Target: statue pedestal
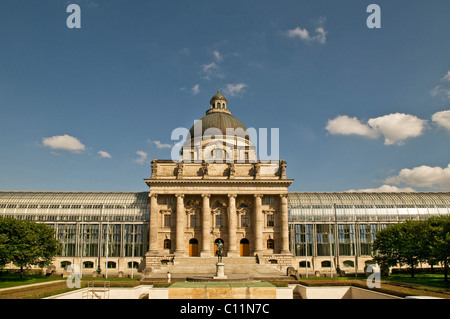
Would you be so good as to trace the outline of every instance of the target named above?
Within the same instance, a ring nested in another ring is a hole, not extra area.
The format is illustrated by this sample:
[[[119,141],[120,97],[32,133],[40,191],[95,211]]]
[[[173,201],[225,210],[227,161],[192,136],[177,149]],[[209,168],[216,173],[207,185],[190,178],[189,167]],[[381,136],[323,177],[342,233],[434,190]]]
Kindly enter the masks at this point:
[[[222,262],[217,262],[216,265],[216,276],[212,278],[217,279],[225,279],[228,277],[226,276],[225,275],[224,268],[225,264]]]

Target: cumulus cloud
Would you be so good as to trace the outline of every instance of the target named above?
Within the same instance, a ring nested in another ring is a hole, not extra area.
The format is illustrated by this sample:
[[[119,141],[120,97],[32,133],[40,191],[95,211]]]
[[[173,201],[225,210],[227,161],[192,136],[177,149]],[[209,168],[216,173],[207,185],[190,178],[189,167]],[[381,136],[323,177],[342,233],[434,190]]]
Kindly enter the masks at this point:
[[[389,184],[402,184],[414,186],[419,187],[438,187],[442,189],[450,189],[450,163],[447,167],[443,168],[436,166],[437,167],[432,167],[425,165],[420,166],[412,169],[405,168],[401,170],[397,176],[387,178],[385,182]]]
[[[367,125],[362,123],[355,117],[351,118],[346,115],[342,115],[344,116],[339,116],[334,119],[328,121],[326,128],[331,134],[336,135],[358,135],[367,137],[371,138],[375,138],[379,135],[376,131]]]
[[[66,135],[54,136],[50,137],[42,138],[42,144],[47,147],[49,147],[52,149],[56,149],[69,151],[74,153],[78,153],[84,151],[85,149],[85,145],[81,143],[78,139],[69,135],[65,134]]]
[[[377,188],[373,188],[354,190],[348,190],[348,192],[415,192],[415,190],[414,189],[409,187],[405,188],[400,188],[395,186],[389,185],[383,185]]]
[[[311,43],[312,42],[317,42],[321,44],[325,44],[326,42],[326,35],[327,33],[324,28],[323,25],[325,19],[321,17],[318,21],[318,25],[315,30],[315,33],[312,35],[306,28],[302,29],[301,27],[297,26],[296,28],[286,31],[287,36],[293,38],[298,38],[305,42]]]
[[[369,119],[368,124],[373,128],[377,130],[385,136],[385,145],[399,144],[399,145],[403,144],[405,139],[422,135],[425,127],[426,121],[418,118],[418,117],[411,115],[399,113],[395,113],[372,119]]]
[[[238,83],[234,84],[226,84],[224,91],[227,95],[232,96],[232,97],[238,95],[243,92],[243,91],[247,85],[248,84],[242,83]]]
[[[140,164],[144,164],[146,161],[148,156],[147,153],[141,150],[139,150],[135,153],[138,155],[140,156],[135,160],[135,161]]]
[[[159,141],[152,141],[156,146],[157,148],[162,149],[166,148],[170,148],[173,146],[170,144],[166,144],[162,143]]]
[[[367,124],[364,124],[355,117],[351,118],[345,115],[339,116],[332,120],[328,120],[326,128],[332,135],[355,135],[364,136],[370,138],[375,138],[381,135],[383,135],[385,139],[384,145],[391,145],[393,144],[402,145],[406,139],[422,135],[427,121],[412,115],[399,113],[395,113],[376,118],[372,118],[368,120]]]
[[[199,84],[195,84],[197,85],[194,85],[194,87],[192,87],[191,91],[193,95],[197,95],[200,91],[199,86]]]
[[[100,157],[105,158],[111,158],[111,156],[108,152],[100,150],[100,151],[97,152],[98,155],[100,155]]]
[[[432,115],[432,121],[436,123],[437,123],[437,125],[445,128],[450,131],[450,110],[444,110],[446,111],[441,111],[436,113]]]

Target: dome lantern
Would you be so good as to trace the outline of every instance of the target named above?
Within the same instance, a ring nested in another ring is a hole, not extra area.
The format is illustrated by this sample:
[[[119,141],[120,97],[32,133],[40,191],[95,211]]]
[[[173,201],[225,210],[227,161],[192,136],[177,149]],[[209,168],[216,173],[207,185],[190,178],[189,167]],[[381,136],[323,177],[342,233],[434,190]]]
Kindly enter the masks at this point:
[[[218,89],[216,94],[211,98],[210,103],[211,108],[206,112],[213,111],[225,112],[230,114],[232,113],[228,110],[227,109],[227,99],[221,94],[219,89]]]

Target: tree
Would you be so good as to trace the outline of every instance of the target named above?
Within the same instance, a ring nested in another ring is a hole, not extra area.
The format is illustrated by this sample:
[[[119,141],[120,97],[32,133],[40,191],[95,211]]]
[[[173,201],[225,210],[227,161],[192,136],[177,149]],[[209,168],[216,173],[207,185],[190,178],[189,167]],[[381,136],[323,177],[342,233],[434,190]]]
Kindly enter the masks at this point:
[[[414,278],[414,270],[416,265],[421,261],[427,260],[429,256],[430,238],[430,224],[426,221],[406,221],[402,223],[392,225],[378,232],[377,233],[373,248],[375,253],[373,259],[382,267],[391,267],[400,264],[409,264],[411,271],[411,277]]]
[[[429,245],[430,259],[434,261],[441,262],[444,264],[444,280],[448,282],[448,270],[450,259],[450,216],[446,216],[434,217],[429,219],[428,221],[430,225],[430,240]]]
[[[19,220],[7,218],[0,218],[0,232],[3,236],[0,239],[0,263],[3,265],[12,261],[15,265],[20,267],[20,273],[23,278],[23,268],[33,265],[44,267],[50,264],[55,256],[61,253],[61,245],[55,237],[54,229],[44,224],[40,224],[25,220]]]
[[[385,270],[397,265],[400,259],[398,244],[399,231],[397,225],[393,225],[388,227],[377,232],[375,238],[373,245],[373,251],[374,253],[372,257],[375,262],[379,265],[382,270]]]

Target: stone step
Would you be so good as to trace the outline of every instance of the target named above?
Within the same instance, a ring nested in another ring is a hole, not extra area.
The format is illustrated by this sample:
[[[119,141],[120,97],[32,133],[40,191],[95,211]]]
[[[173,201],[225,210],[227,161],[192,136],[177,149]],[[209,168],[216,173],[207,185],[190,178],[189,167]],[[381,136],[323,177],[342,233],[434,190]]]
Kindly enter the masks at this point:
[[[269,265],[249,264],[225,264],[225,274],[246,275],[244,274],[253,275],[272,275],[277,276],[284,275],[284,272]],[[168,271],[174,275],[177,274],[204,275],[211,274],[215,274],[216,270],[215,264],[207,265],[204,264],[200,265],[168,265],[155,270],[152,276],[157,275],[159,276],[167,274]]]
[[[173,261],[177,265],[215,265],[218,261],[218,257],[175,257]],[[221,261],[228,265],[237,264],[242,265],[251,264],[249,265],[257,264],[256,257],[223,257]]]

